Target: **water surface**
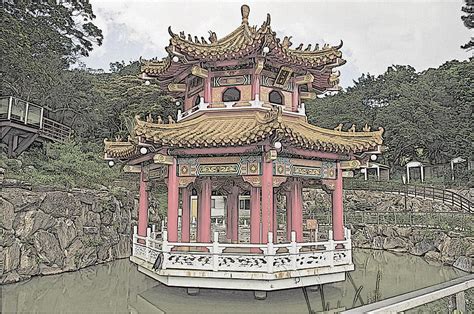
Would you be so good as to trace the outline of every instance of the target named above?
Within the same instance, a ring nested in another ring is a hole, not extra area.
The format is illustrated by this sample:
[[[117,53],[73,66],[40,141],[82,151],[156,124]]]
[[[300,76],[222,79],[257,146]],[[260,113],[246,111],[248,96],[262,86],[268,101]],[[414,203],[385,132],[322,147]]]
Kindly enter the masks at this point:
[[[2,313],[63,313],[67,312],[86,313],[108,312],[117,313],[251,313],[308,313],[308,308],[301,288],[268,293],[267,299],[262,301],[255,300],[251,291],[220,290],[202,289],[198,296],[188,296],[183,288],[166,287],[138,272],[135,265],[127,260],[120,260],[111,263],[95,266],[75,272],[42,277],[36,277],[26,282],[3,286],[3,296]],[[451,267],[429,265],[421,258],[408,255],[399,255],[382,251],[354,250],[355,271],[351,273],[355,288],[347,278],[345,282],[324,285],[323,293],[324,303],[331,308],[352,308],[357,289],[360,293],[355,305],[360,306],[360,299],[364,302],[382,299],[425,287],[467,274]],[[321,291],[308,289],[311,310],[323,311]]]

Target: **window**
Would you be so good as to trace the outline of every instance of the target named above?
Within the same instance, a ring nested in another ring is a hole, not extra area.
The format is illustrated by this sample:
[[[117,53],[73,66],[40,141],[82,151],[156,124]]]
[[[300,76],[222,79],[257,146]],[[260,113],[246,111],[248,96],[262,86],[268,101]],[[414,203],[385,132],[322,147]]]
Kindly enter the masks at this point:
[[[223,102],[226,102],[239,101],[241,96],[240,93],[240,92],[237,88],[233,87],[229,88],[227,88],[223,93],[222,98]]]
[[[283,105],[283,97],[281,93],[278,91],[274,90],[269,93],[269,102],[275,104]]]
[[[194,105],[197,106],[200,104],[200,97],[201,99],[200,95],[197,95],[195,98]]]
[[[211,208],[214,209],[216,208],[216,201],[213,197],[211,200]]]
[[[250,199],[240,199],[240,210],[250,210]]]

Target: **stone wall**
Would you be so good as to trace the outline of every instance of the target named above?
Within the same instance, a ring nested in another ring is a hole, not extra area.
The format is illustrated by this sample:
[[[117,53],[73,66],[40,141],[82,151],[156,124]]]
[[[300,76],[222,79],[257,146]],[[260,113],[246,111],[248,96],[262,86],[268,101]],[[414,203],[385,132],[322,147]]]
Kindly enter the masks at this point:
[[[0,193],[0,206],[1,260],[4,266],[0,270],[0,283],[10,283],[30,278],[31,276],[52,274],[80,269],[92,265],[130,256],[130,241],[131,229],[133,224],[134,200],[133,194],[126,191],[112,192],[105,189],[100,191],[86,190],[61,191],[55,190],[33,191],[27,189],[15,187],[4,187]]]
[[[474,272],[474,237],[462,237],[458,234],[426,229],[420,229],[409,227],[397,227],[377,225],[361,225],[357,226],[350,226],[352,233],[353,247],[385,250],[402,253],[408,253],[418,256],[422,256],[428,263],[442,265],[451,265],[467,272]]]

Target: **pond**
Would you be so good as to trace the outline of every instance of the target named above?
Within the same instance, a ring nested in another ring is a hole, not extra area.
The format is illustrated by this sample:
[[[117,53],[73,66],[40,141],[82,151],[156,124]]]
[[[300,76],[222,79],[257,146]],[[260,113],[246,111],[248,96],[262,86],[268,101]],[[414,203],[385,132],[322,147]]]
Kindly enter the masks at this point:
[[[189,296],[183,288],[166,287],[138,272],[135,265],[125,259],[91,267],[75,272],[42,277],[36,277],[26,282],[2,286],[2,313],[53,313],[60,312],[95,313],[99,312],[126,313],[249,313],[309,313],[302,289],[295,289],[269,292],[266,300],[255,300],[252,291],[219,290],[201,289],[199,296]],[[465,273],[451,267],[429,265],[421,258],[404,254],[396,254],[384,251],[354,250],[354,262],[357,269],[351,273],[352,281],[347,278],[345,282],[324,285],[323,289],[308,289],[309,305],[313,311],[323,311],[323,302],[328,309],[348,308],[379,299],[383,299],[465,275]]]

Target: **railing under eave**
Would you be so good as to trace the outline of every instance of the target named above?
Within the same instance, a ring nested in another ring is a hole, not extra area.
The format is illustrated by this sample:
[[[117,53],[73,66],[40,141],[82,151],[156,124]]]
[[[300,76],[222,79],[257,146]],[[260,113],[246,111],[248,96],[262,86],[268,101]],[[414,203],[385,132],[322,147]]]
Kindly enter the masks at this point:
[[[52,119],[46,117],[46,110],[45,108],[12,96],[4,96],[0,98],[0,120],[6,120],[18,123],[30,127],[38,129],[41,136],[50,139],[50,140],[64,142],[71,136],[71,128]]]
[[[195,270],[221,272],[237,271],[269,273],[274,273],[284,271],[292,271],[322,267],[332,267],[352,264],[352,252],[350,230],[345,229],[345,241],[333,241],[332,231],[329,231],[329,241],[300,243],[296,242],[296,233],[292,232],[292,242],[273,244],[273,235],[269,231],[267,244],[229,243],[222,243],[218,241],[218,233],[214,232],[214,241],[210,243],[199,243],[193,242],[189,243],[171,242],[167,241],[167,232],[163,230],[163,239],[159,240],[154,238],[150,228],[148,228],[146,237],[139,236],[135,226],[133,238],[133,256],[151,264],[162,270],[168,269]],[[156,259],[161,260],[161,265],[156,265]]]
[[[198,113],[206,112],[210,112],[222,110],[239,110],[251,108],[258,108],[271,109],[271,107],[263,107],[264,102],[259,100],[259,98],[253,101],[249,101],[247,106],[242,106],[242,102],[238,101],[234,102],[227,102],[205,103],[203,97],[201,97],[200,103],[186,111],[182,112],[182,111],[178,109],[177,120],[178,121],[185,119]],[[301,103],[298,107],[296,112],[292,111],[286,110],[285,106],[279,104],[267,103],[275,106],[281,106],[284,113],[297,116],[306,116],[304,103]],[[239,104],[239,107],[234,105]]]

